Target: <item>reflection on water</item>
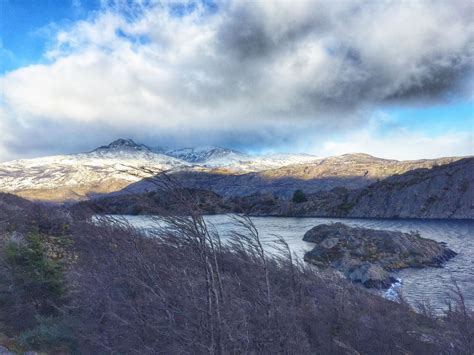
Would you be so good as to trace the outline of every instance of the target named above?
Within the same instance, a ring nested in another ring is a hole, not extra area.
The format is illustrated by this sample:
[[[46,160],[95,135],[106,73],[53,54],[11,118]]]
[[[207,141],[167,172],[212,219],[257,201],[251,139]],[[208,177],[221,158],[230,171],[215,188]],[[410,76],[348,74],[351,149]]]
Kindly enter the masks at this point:
[[[351,226],[360,226],[368,228],[394,230],[406,232],[418,230],[423,237],[446,243],[453,250],[458,253],[456,257],[447,262],[443,268],[408,269],[397,272],[394,276],[402,280],[402,293],[410,303],[415,304],[421,301],[427,301],[437,308],[441,308],[445,305],[446,293],[452,279],[456,280],[464,293],[469,307],[474,308],[474,221],[420,220],[342,219],[326,218],[297,218],[275,217],[255,217],[251,218],[261,234],[262,240],[269,242],[275,239],[274,235],[277,234],[285,239],[293,252],[300,256],[312,248],[312,243],[302,241],[304,233],[315,225],[340,221]],[[223,237],[229,236],[230,232],[237,228],[231,218],[226,215],[206,216],[206,221],[213,225]],[[145,216],[126,216],[127,220],[137,227],[148,228],[153,228],[154,223],[152,218]]]

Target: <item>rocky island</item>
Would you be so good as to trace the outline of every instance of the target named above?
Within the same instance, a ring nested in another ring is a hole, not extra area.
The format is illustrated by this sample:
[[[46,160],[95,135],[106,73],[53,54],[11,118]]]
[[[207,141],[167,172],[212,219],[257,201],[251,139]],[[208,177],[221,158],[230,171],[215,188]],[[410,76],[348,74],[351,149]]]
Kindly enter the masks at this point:
[[[456,255],[454,251],[448,248],[445,244],[421,237],[417,232],[404,233],[397,231],[377,230],[358,227],[351,227],[342,223],[317,225],[304,234],[304,241],[315,243],[315,247],[304,255],[304,260],[312,264],[322,267],[332,267],[341,272],[353,282],[360,283],[369,288],[387,288],[395,281],[390,272],[406,268],[441,267],[443,263]]]

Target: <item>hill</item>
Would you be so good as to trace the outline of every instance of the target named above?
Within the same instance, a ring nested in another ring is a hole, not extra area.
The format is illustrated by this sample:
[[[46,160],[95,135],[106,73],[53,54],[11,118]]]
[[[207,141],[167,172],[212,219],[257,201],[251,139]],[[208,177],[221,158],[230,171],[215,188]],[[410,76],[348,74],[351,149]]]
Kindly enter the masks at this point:
[[[467,158],[447,164],[409,171],[402,174],[392,176],[363,188],[352,190],[344,188],[338,188],[307,195],[308,202],[296,203],[283,200],[272,200],[261,203],[261,198],[254,196],[241,199],[240,203],[248,213],[256,215],[326,216],[339,217],[380,218],[397,218],[474,219],[474,158]]]
[[[196,201],[201,213],[209,214],[233,212],[259,216],[339,217],[382,218],[421,218],[444,219],[474,219],[474,184],[472,180],[474,173],[474,158],[467,158],[443,165],[417,169],[393,176],[358,189],[348,189],[343,186],[311,193],[305,190],[306,202],[294,202],[290,199],[280,197],[276,194],[263,191],[245,196],[229,196],[221,195],[209,189],[183,187],[183,185],[176,184],[176,189],[183,191],[191,198]],[[140,190],[126,189],[127,192],[110,194],[102,198],[83,203],[82,206],[88,206],[100,213],[135,214],[162,214],[178,212],[175,208],[176,192],[158,190],[155,183],[159,182],[160,177],[153,182],[141,182],[132,186]],[[240,192],[239,186],[231,185],[228,180],[226,185],[217,179],[227,179],[216,174],[212,176],[202,175],[203,182],[217,182],[223,190]],[[288,192],[293,190],[297,185],[288,186]],[[141,190],[145,186],[151,190],[147,191]]]
[[[290,198],[296,189],[300,189],[308,193],[313,193],[321,191],[328,191],[337,187],[343,187],[349,189],[356,189],[365,187],[393,175],[420,168],[430,168],[434,166],[445,164],[461,159],[453,157],[428,160],[402,161],[383,159],[364,154],[346,154],[341,156],[331,157],[307,163],[293,164],[278,168],[243,174],[234,174],[228,171],[204,170],[183,170],[172,173],[170,176],[182,187],[212,191],[224,197],[248,196],[254,194],[270,194],[286,199]],[[121,192],[128,193],[140,193],[155,190],[155,185],[147,180],[143,180],[128,186]]]

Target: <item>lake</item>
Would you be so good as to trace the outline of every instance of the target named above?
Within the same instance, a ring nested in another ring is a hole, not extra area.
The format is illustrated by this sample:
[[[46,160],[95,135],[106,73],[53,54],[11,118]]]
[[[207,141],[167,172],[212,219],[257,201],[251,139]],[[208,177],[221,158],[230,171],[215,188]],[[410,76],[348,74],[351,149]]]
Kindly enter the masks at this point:
[[[406,269],[392,274],[401,280],[401,287],[403,295],[413,306],[422,301],[427,301],[438,310],[445,307],[447,290],[453,279],[457,281],[465,296],[469,308],[474,309],[474,221],[438,220],[411,220],[361,219],[309,218],[267,217],[253,217],[252,220],[260,232],[262,240],[268,243],[275,239],[274,235],[277,234],[285,239],[293,252],[302,257],[304,253],[312,248],[312,243],[302,241],[304,233],[313,227],[319,224],[335,222],[342,222],[348,225],[377,229],[396,230],[407,232],[416,230],[423,237],[446,243],[448,247],[459,254],[446,263],[442,268]],[[204,217],[224,238],[237,228],[229,215],[213,215]],[[153,228],[156,222],[150,216],[123,216],[135,227],[147,229]]]

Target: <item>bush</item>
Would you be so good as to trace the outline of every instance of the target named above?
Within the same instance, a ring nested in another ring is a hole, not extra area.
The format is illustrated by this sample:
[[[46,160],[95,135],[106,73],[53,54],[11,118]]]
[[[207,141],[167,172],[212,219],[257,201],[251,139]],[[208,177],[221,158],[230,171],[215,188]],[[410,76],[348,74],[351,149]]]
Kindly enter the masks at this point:
[[[22,240],[6,242],[0,252],[0,317],[11,327],[19,332],[34,328],[37,324],[36,316],[57,316],[59,307],[63,304],[66,287],[64,269],[61,261],[52,259],[48,254],[47,237],[37,232],[32,232]]]
[[[27,330],[21,333],[18,340],[20,345],[26,348],[43,349],[58,349],[58,347],[63,347],[63,350],[74,350],[75,346],[73,338],[69,332],[69,326],[63,322],[62,318],[54,317],[47,317],[37,316],[35,318],[37,323],[35,327],[29,330]],[[66,353],[65,351],[60,353]]]
[[[35,304],[40,304],[58,299],[63,295],[64,289],[64,280],[63,269],[59,262],[51,259],[46,253],[46,248],[40,234],[36,233],[29,235],[26,239],[25,243],[18,243],[10,242],[7,246],[5,251],[6,255],[6,260],[10,267],[13,278],[14,288],[21,289],[21,293]]]
[[[306,196],[303,191],[298,189],[297,191],[296,189],[293,195],[292,201],[295,203],[299,203],[306,202],[308,201]]]

